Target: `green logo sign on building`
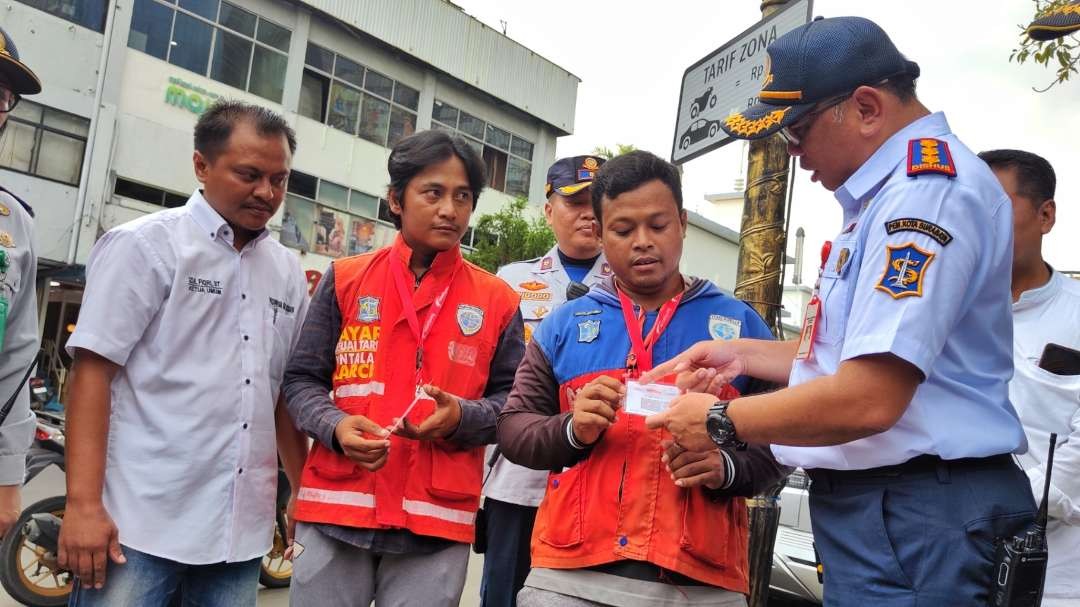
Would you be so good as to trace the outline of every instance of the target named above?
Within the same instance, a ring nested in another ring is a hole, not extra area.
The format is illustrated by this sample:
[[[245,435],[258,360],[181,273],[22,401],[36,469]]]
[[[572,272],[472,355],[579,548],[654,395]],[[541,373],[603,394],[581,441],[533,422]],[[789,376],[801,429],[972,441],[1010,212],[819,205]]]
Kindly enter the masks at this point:
[[[197,115],[202,115],[221,95],[207,91],[201,87],[194,85],[176,77],[170,77],[168,86],[165,93],[165,103],[176,107],[185,109]]]

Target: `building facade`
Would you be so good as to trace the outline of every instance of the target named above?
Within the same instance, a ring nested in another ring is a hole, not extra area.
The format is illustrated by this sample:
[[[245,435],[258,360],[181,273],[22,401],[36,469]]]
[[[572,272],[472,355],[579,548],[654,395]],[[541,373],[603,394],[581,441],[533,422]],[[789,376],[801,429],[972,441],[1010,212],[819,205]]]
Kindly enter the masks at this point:
[[[108,229],[146,213],[183,204],[197,185],[192,168],[192,129],[198,115],[218,98],[243,99],[281,112],[297,131],[298,146],[286,202],[269,226],[278,239],[299,253],[303,269],[320,274],[335,257],[363,252],[389,243],[394,234],[385,199],[388,151],[401,138],[421,129],[440,129],[462,134],[484,158],[490,178],[475,216],[500,208],[519,195],[542,203],[545,169],[554,159],[556,137],[572,133],[578,78],[442,0],[13,0],[5,6],[4,27],[18,43],[22,58],[42,77],[44,92],[19,103],[0,142],[1,183],[36,207],[36,236],[43,300],[42,324],[46,343],[59,349],[75,316],[83,265],[95,240]]]

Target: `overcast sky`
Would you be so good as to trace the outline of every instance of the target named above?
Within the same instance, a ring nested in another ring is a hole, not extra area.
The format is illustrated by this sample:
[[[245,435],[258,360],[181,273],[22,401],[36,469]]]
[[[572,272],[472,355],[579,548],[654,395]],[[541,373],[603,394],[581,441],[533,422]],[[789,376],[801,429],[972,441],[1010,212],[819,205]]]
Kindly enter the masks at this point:
[[[1057,225],[1044,242],[1044,253],[1051,264],[1062,270],[1080,270],[1080,170],[1076,169],[1076,138],[1080,131],[1080,78],[1040,94],[1031,89],[1046,85],[1054,74],[1041,66],[1009,64],[1010,51],[1019,43],[1018,24],[1030,21],[1033,3],[1026,0],[908,0],[904,2],[837,0],[814,0],[814,16],[860,15],[874,20],[886,30],[900,50],[921,66],[918,94],[929,109],[944,111],[954,132],[974,151],[1008,147],[1033,151],[1047,158],[1058,172]],[[574,134],[557,140],[558,157],[590,152],[597,144],[630,143],[670,159],[681,78],[686,68],[760,20],[759,0],[682,0],[675,2],[632,0],[571,1],[567,0],[455,0],[468,13],[497,29],[506,20],[507,35],[581,78],[578,94]],[[806,251],[815,257],[823,242],[841,229],[839,206],[831,194],[798,170],[790,230],[802,225],[807,231]],[[689,209],[703,208],[705,194],[731,191],[740,171],[741,144],[734,143],[684,164],[684,198]]]

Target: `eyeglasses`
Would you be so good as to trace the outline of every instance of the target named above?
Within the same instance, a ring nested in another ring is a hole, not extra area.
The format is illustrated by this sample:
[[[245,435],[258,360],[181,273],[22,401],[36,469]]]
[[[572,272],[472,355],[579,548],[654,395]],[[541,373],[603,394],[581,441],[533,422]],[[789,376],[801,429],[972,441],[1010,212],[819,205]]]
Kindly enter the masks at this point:
[[[18,104],[21,99],[20,95],[12,91],[3,85],[0,85],[0,113],[6,113],[12,111]]]
[[[817,117],[826,111],[837,106],[848,99],[854,92],[850,92],[843,95],[824,102],[814,109],[803,116],[792,125],[780,129],[779,133],[789,145],[799,147]]]

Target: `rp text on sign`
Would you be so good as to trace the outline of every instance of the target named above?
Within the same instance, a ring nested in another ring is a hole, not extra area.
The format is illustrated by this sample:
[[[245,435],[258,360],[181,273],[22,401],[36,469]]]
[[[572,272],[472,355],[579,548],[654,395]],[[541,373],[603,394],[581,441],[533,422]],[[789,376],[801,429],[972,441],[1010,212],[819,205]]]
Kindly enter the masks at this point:
[[[778,37],[810,21],[812,13],[812,0],[792,0],[783,10],[756,24],[688,68],[683,76],[671,159],[673,163],[680,164],[730,142],[731,138],[720,128],[721,122],[731,113],[745,108],[754,103],[766,71],[766,49]]]

